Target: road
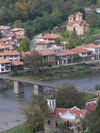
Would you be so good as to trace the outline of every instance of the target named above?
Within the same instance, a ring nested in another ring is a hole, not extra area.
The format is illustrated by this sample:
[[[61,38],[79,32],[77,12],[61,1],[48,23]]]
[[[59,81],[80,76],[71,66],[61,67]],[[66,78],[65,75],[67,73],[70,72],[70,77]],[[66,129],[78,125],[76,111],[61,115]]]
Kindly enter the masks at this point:
[[[32,51],[35,47],[35,43],[39,41],[40,41],[40,37],[43,35],[41,34],[34,36],[30,43],[30,48]]]

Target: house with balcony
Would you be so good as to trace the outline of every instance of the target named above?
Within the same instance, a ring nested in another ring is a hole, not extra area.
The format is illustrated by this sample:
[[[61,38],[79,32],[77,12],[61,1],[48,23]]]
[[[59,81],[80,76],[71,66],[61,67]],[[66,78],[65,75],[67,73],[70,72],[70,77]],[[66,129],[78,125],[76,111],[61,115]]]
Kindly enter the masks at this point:
[[[0,73],[10,72],[11,70],[11,61],[5,59],[1,57],[0,58]]]
[[[84,61],[89,61],[93,59],[93,50],[90,50],[79,47],[77,47],[70,50],[72,51],[76,54],[79,54],[81,58],[82,56],[83,60]]]
[[[100,45],[96,45],[92,43],[90,44],[85,44],[78,47],[83,48],[88,50],[92,50],[94,55],[95,56],[91,59],[95,60],[93,59],[97,60],[100,59]]]

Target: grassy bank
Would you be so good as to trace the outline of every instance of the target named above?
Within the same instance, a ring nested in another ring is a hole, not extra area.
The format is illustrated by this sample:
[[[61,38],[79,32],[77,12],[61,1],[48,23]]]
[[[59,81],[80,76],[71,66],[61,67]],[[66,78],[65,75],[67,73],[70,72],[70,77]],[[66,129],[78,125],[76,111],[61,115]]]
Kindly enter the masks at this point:
[[[82,64],[84,65],[77,65],[73,67],[74,66],[62,66],[58,68],[52,68],[48,70],[42,70],[44,71],[37,73],[39,74],[25,75],[27,76],[19,75],[16,77],[30,79],[37,80],[46,81],[44,80],[56,79],[64,77],[62,78],[64,78],[72,76],[77,76],[87,74],[94,73],[94,71],[90,69],[88,65]]]

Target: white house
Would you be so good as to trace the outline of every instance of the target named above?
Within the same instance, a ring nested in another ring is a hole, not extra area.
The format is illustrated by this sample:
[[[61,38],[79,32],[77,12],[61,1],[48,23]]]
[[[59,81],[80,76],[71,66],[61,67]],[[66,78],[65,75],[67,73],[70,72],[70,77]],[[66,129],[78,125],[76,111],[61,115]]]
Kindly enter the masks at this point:
[[[0,73],[10,72],[11,70],[11,61],[9,61],[5,59],[0,57]]]
[[[86,101],[86,106],[90,104],[95,104],[96,106],[99,99],[99,97],[95,98],[94,98]]]
[[[10,33],[10,28],[12,28],[7,26],[1,25],[0,28],[0,30],[3,36],[9,33]]]

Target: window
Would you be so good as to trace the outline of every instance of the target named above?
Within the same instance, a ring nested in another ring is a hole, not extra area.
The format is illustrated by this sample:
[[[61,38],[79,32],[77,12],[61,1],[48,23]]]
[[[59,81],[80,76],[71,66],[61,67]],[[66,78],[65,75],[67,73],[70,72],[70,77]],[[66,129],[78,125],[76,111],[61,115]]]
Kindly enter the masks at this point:
[[[1,65],[4,66],[4,64]]]
[[[4,71],[4,68],[1,68],[1,71]]]
[[[58,122],[57,120],[55,124],[56,126],[57,128],[58,126]]]
[[[51,105],[51,100],[50,102],[50,107]]]
[[[72,123],[70,123],[70,127],[72,127]]]
[[[52,105],[54,106],[54,101],[52,101]]]
[[[88,52],[87,55],[91,55],[91,52]]]
[[[50,125],[50,120],[48,120],[48,125]]]
[[[69,121],[67,121],[67,127],[71,126],[69,125]]]
[[[14,55],[10,55],[10,58],[14,57],[12,56]]]

